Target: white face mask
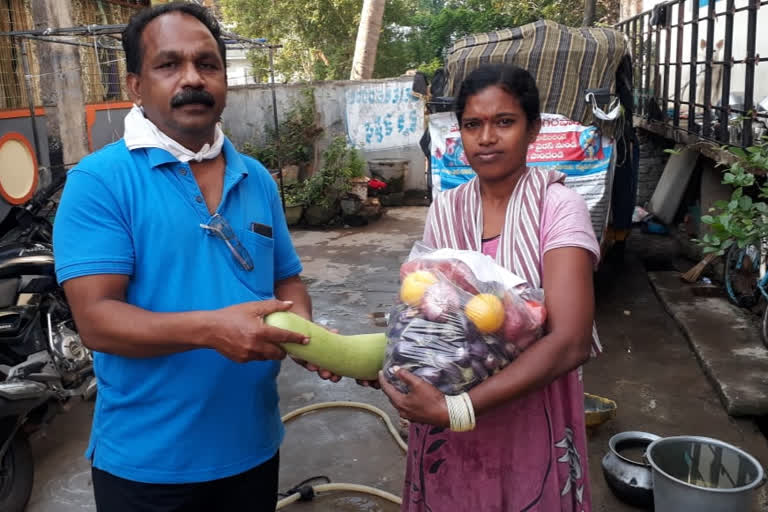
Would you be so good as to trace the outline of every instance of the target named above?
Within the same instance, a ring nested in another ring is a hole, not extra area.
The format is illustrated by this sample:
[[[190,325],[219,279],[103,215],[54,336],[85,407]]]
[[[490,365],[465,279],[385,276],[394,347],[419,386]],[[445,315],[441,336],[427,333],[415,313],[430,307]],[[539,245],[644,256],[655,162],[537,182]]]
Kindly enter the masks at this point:
[[[614,98],[608,106],[609,112],[606,113],[604,110],[599,107],[596,99],[594,93],[591,92],[586,94],[585,99],[587,103],[592,105],[593,115],[600,120],[609,121],[615,121],[623,112],[623,108],[618,97]]]
[[[154,147],[166,150],[180,161],[185,163],[192,160],[199,162],[203,160],[216,158],[221,152],[225,136],[218,122],[216,126],[213,144],[206,144],[197,152],[193,152],[165,134],[154,124],[144,116],[142,108],[135,104],[124,120],[124,139],[129,151],[139,148]]]

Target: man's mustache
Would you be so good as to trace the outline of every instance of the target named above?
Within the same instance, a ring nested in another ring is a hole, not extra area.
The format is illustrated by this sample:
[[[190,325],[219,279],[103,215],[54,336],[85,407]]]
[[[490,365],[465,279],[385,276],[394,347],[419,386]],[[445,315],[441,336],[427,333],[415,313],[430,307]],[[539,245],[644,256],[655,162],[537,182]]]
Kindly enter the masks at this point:
[[[215,100],[213,96],[205,90],[195,89],[186,89],[171,98],[171,108],[177,108],[189,104],[202,104],[211,107],[215,106]]]

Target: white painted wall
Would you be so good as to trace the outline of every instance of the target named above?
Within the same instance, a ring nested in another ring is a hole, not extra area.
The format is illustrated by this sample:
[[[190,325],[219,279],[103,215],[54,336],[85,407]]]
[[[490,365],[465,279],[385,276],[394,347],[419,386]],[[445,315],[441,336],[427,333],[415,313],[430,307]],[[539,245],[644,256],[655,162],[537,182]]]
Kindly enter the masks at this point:
[[[235,144],[250,142],[255,144],[264,143],[266,128],[274,125],[271,89],[267,84],[229,88],[228,104],[222,116],[224,128],[230,135]],[[405,77],[390,80],[352,81],[326,81],[309,84],[314,90],[315,102],[318,113],[318,121],[325,130],[315,147],[318,155],[325,149],[333,137],[347,134],[346,117],[346,90],[358,86],[362,83],[372,83],[390,81],[412,82],[412,78]],[[408,147],[373,151],[363,148],[364,157],[368,160],[378,158],[397,158],[409,161],[409,169],[404,188],[411,190],[426,190],[426,179],[425,175],[426,159],[418,145],[414,144]],[[277,84],[276,90],[278,116],[288,111],[301,97],[301,91],[308,85],[300,84]]]

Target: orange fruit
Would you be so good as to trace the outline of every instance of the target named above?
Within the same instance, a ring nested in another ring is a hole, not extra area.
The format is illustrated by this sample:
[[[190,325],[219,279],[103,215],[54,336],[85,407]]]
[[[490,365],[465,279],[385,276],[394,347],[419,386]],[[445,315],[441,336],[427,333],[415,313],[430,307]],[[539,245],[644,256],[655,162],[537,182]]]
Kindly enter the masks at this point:
[[[432,273],[428,271],[420,270],[408,274],[403,280],[400,292],[400,297],[402,301],[410,306],[418,306],[421,302],[423,296],[427,289],[438,282],[438,278]]]
[[[501,300],[493,294],[478,294],[468,301],[464,309],[466,315],[474,324],[480,333],[492,333],[497,331],[503,326],[505,315],[503,305]]]

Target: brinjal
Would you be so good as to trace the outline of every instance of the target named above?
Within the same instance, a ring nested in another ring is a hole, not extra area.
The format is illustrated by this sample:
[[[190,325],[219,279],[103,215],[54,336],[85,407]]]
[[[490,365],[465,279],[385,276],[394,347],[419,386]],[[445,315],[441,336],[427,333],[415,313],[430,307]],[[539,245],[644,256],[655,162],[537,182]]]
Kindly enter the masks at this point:
[[[471,367],[473,371],[475,376],[481,380],[486,379],[489,375],[488,369],[484,365],[482,361],[478,360],[471,360]]]
[[[437,368],[426,366],[414,369],[412,373],[433,385],[437,385],[440,381],[441,377],[441,371]]]
[[[508,357],[512,358],[516,356],[518,352],[518,348],[515,344],[511,342],[507,342],[505,345],[505,351]]]
[[[473,359],[468,349],[462,347],[458,347],[455,352],[455,364],[463,368],[467,368],[470,366]]]
[[[459,298],[457,293],[452,284],[442,281],[429,287],[424,294],[420,307],[422,315],[428,320],[435,322],[444,322],[459,310]]]
[[[487,354],[489,355],[481,362],[487,370],[492,371],[500,367],[502,362],[500,359],[491,354]]]
[[[482,360],[489,355],[489,348],[487,344],[483,341],[476,341],[474,342],[468,343],[469,353],[472,358]]]

